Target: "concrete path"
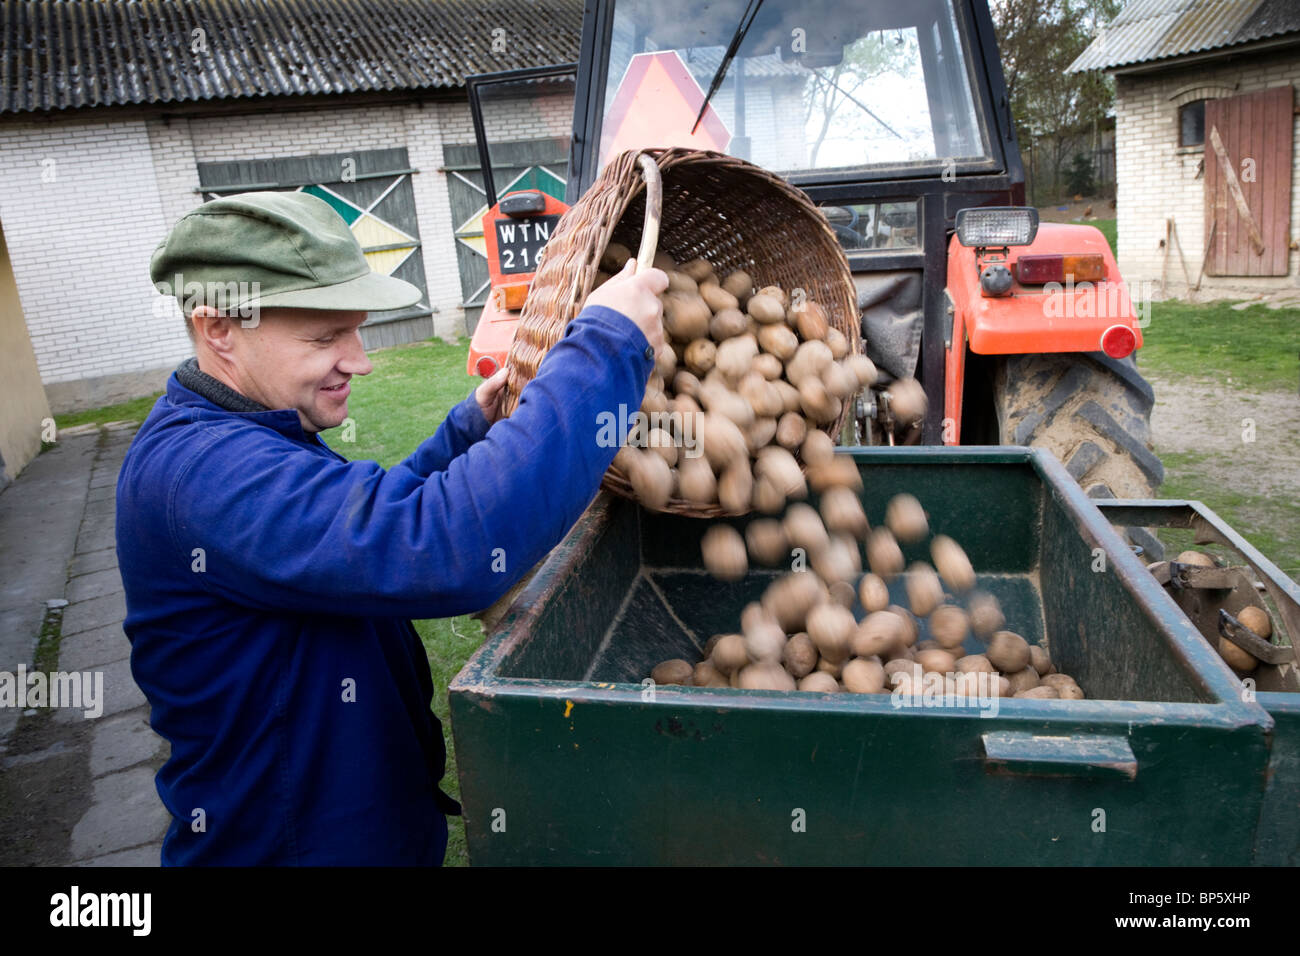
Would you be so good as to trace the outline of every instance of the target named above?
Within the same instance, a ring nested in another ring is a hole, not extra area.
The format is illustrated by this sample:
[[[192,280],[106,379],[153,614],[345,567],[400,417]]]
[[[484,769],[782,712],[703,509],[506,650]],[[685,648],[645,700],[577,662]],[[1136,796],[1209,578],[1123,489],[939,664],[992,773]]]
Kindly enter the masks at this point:
[[[127,423],[62,432],[56,446],[36,458],[0,496],[0,671],[34,670],[43,622],[47,633],[58,632],[57,670],[102,680],[102,714],[89,718],[79,707],[0,708],[0,865],[158,866],[162,835],[171,820],[154,789],[154,774],[168,756],[168,745],[149,728],[147,702],[130,675],[130,646],[121,628],[126,606],[115,554],[115,489],[118,472],[137,425]],[[43,657],[47,667],[53,662],[52,647]]]

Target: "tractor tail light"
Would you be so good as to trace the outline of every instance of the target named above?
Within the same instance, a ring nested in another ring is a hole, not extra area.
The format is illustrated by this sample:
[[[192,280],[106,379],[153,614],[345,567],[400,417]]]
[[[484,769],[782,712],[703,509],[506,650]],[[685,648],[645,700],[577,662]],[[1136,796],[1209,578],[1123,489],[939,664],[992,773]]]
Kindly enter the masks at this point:
[[[499,365],[495,358],[489,355],[484,355],[478,359],[475,365],[475,372],[484,379],[489,378],[498,370]]]
[[[1119,359],[1125,358],[1135,350],[1137,343],[1136,334],[1130,326],[1117,324],[1108,328],[1101,336],[1101,348],[1104,353],[1112,358]]]
[[[1016,263],[1017,280],[1022,284],[1066,283],[1068,277],[1073,283],[1102,281],[1105,277],[1105,267],[1103,257],[1098,254],[1065,255],[1061,254],[1035,254],[1020,256]]]

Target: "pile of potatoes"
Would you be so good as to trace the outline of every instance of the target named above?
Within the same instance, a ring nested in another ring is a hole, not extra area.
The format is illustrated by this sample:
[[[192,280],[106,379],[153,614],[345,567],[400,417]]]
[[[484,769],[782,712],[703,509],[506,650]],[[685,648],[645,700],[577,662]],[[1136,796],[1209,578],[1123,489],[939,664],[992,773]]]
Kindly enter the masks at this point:
[[[721,278],[703,257],[680,264],[660,251],[653,264],[667,273],[670,282],[662,297],[666,345],[659,352],[640,410],[650,424],[645,435],[630,437],[613,462],[629,482],[638,501],[650,510],[663,510],[672,497],[702,508],[716,505],[727,513],[779,513],[802,481],[799,465],[826,458],[833,443],[824,429],[838,421],[845,402],[877,380],[877,369],[864,354],[851,354],[848,337],[829,324],[826,310],[799,290],[768,286],[757,290],[748,273],[738,269]],[[924,391],[913,378],[893,385],[895,414],[918,419],[925,413]],[[632,252],[621,244],[611,243],[602,256],[596,286],[623,267]]]
[[[1226,638],[1219,636],[1217,643],[1218,654],[1239,674],[1254,672],[1261,662],[1251,654]],[[1236,615],[1238,622],[1265,641],[1270,640],[1273,630],[1272,620],[1267,612],[1256,606],[1247,606]],[[1179,554],[1175,560],[1179,563],[1200,567],[1217,567],[1217,563],[1211,555],[1200,551],[1188,550]]]
[[[738,632],[711,636],[698,663],[675,658],[658,664],[649,676],[658,684],[816,692],[890,693],[895,689],[920,695],[927,671],[945,675],[945,693],[973,696],[980,692],[977,674],[985,671],[983,692],[1013,697],[1083,699],[1085,695],[1073,677],[1056,672],[1048,652],[1008,629],[997,598],[975,589],[975,572],[961,545],[946,535],[931,535],[927,515],[914,495],[899,494],[888,503],[884,527],[870,528],[860,500],[861,478],[853,459],[834,455],[824,434],[809,463],[807,484],[819,493],[819,511],[801,500],[788,505],[781,518],[757,518],[749,523],[744,533],[721,521],[710,526],[700,542],[704,566],[717,579],[733,582],[747,575],[751,561],[771,567],[792,562],[792,555],[807,555],[807,570],[793,570],[774,579],[760,599],[743,608]],[[900,544],[928,540],[933,564],[919,560],[907,568]],[[902,574],[909,607],[891,604],[888,583]],[[972,633],[986,645],[983,653],[965,654],[961,646]],[[790,499],[806,498],[808,488],[791,478]],[[918,641],[922,620],[926,621],[929,638]],[[853,609],[859,602],[865,615],[858,621]],[[862,573],[863,552],[870,571]],[[961,604],[948,591],[964,596]]]

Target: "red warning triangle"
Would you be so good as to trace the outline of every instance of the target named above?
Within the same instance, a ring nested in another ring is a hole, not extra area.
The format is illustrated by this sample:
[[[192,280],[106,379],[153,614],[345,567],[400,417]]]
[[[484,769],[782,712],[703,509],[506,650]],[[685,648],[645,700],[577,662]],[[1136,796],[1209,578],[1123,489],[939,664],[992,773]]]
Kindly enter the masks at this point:
[[[600,166],[604,166],[610,158],[627,149],[680,146],[725,152],[733,136],[710,103],[693,135],[691,131],[706,95],[675,50],[638,54],[632,57],[606,114],[601,143]]]

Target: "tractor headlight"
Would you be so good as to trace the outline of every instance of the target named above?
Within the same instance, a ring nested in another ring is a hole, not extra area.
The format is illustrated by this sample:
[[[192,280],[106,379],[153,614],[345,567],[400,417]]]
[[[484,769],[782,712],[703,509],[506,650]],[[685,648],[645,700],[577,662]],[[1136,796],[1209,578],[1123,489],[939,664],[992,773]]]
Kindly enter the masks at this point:
[[[958,240],[963,246],[983,248],[1032,244],[1035,237],[1039,221],[1037,209],[1029,207],[976,207],[959,210],[956,214],[955,228]]]

